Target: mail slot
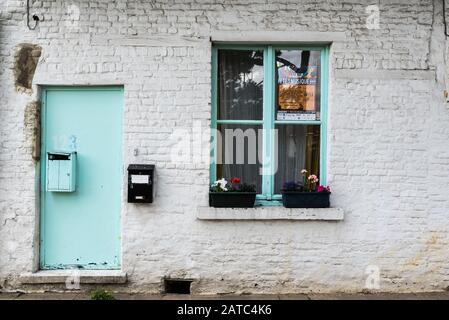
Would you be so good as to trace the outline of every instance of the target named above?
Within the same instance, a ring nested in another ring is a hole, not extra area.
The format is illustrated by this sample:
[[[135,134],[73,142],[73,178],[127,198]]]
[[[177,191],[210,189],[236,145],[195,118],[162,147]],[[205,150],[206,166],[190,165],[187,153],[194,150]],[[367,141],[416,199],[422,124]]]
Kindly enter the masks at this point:
[[[76,160],[77,156],[76,152],[47,152],[46,179],[46,190],[50,192],[74,192],[76,189]]]
[[[136,164],[132,164],[128,166],[128,203],[152,203],[153,201],[154,172],[155,167],[154,165]]]

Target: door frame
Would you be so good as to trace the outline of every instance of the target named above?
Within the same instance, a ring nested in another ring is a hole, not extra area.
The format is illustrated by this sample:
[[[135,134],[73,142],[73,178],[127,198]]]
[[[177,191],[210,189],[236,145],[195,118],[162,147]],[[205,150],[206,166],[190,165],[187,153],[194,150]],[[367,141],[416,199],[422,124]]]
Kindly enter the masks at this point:
[[[119,244],[118,251],[119,262],[117,267],[106,268],[102,269],[93,269],[90,271],[107,270],[122,270],[122,257],[123,259],[122,248],[123,232],[122,228],[123,196],[123,185],[124,152],[123,148],[124,144],[124,105],[125,101],[123,85],[47,85],[39,86],[40,90],[39,96],[41,97],[40,124],[40,158],[37,165],[38,179],[39,179],[37,184],[38,188],[39,213],[38,234],[38,257],[36,264],[37,270],[51,270],[51,268],[45,268],[45,251],[44,238],[45,233],[44,226],[45,213],[46,167],[46,140],[47,100],[47,93],[50,91],[118,91],[122,92],[123,102],[120,108],[120,120],[121,124],[120,133],[121,138],[119,142],[120,146],[120,151],[122,163],[122,180],[120,194],[119,230]]]

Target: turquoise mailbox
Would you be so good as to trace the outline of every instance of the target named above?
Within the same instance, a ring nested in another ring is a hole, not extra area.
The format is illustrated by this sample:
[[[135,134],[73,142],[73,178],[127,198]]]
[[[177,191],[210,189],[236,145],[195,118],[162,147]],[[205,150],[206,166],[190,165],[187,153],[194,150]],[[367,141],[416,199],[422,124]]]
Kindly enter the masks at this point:
[[[76,152],[47,152],[47,168],[46,172],[47,184],[47,191],[52,192],[75,192],[76,188],[76,160],[77,156]]]

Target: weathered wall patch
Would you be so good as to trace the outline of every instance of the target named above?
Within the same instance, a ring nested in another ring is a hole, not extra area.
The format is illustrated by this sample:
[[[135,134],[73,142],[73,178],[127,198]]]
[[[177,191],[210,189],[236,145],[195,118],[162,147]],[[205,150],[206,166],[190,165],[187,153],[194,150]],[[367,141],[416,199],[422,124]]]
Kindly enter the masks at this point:
[[[32,93],[32,83],[37,64],[41,55],[42,48],[38,45],[26,43],[18,44],[16,55],[15,53],[14,65],[15,87],[18,92]]]
[[[25,109],[24,116],[24,126],[25,134],[27,145],[30,149],[33,160],[38,161],[40,157],[40,105],[41,105],[39,101],[33,101],[28,103]]]

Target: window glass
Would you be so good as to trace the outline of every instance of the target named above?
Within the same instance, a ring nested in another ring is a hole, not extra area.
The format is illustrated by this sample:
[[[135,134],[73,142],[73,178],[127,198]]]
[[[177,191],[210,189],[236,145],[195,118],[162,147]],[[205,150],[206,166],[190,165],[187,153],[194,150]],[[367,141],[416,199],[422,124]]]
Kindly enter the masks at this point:
[[[320,126],[316,125],[276,125],[278,140],[277,148],[278,158],[278,169],[275,175],[275,194],[280,194],[284,183],[289,181],[302,182],[301,175],[301,170],[306,169],[309,175],[314,174],[319,177],[320,141]]]
[[[290,120],[294,121],[305,120],[313,121],[320,120],[320,94],[321,88],[320,84],[321,76],[321,72],[320,51],[294,50],[276,50],[276,59],[275,63],[276,67],[275,77],[276,89],[276,120]]]
[[[228,180],[233,177],[240,178],[242,182],[255,185],[258,193],[262,193],[262,184],[261,165],[259,159],[259,150],[262,139],[262,126],[254,125],[233,125],[228,124],[224,125],[219,125],[218,128],[221,138],[217,138],[217,179],[224,178]]]
[[[214,77],[213,103],[215,117],[212,121],[212,127],[217,129],[217,138],[213,140],[213,154],[216,165],[211,172],[212,181],[224,178],[238,177],[243,182],[256,186],[259,204],[268,204],[264,201],[274,201],[270,204],[280,204],[278,197],[285,183],[290,181],[303,182],[302,169],[323,179],[319,184],[326,184],[326,169],[320,157],[326,154],[326,145],[320,134],[326,134],[326,117],[321,115],[326,115],[327,84],[322,82],[322,71],[328,72],[327,61],[328,52],[326,48],[312,50],[299,47],[283,47],[258,45],[254,48],[237,45],[218,45],[213,50],[215,64],[213,70]]]
[[[264,73],[263,66],[263,51],[247,50],[218,50],[218,81],[217,85],[218,97],[218,119],[223,120],[262,120],[263,114],[263,77]]]

